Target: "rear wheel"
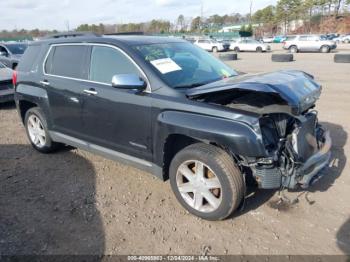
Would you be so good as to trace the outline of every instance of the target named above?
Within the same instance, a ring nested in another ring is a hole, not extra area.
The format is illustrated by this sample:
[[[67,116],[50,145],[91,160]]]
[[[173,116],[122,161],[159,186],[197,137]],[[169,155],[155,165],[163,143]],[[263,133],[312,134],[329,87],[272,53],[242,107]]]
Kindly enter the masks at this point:
[[[24,120],[27,135],[33,147],[38,151],[44,153],[49,153],[54,151],[58,149],[61,144],[53,142],[49,135],[47,127],[47,123],[43,113],[37,106],[28,110],[25,115],[25,122]]]
[[[217,47],[213,47],[212,50],[212,52],[217,53],[218,52],[218,48]]]
[[[325,45],[326,46],[322,46],[320,50],[322,53],[329,53],[330,51],[330,47]]]
[[[239,47],[235,47],[234,50],[234,51],[238,53],[239,51],[240,53],[240,48]]]
[[[170,166],[170,183],[175,195],[178,200],[190,213],[207,220],[221,220],[227,218],[238,206],[241,202],[244,196],[244,191],[245,187],[242,175],[239,170],[235,165],[232,158],[223,150],[215,146],[204,144],[195,144],[187,147],[178,153],[174,158]]]
[[[289,49],[290,53],[297,53],[298,51],[298,50],[297,46],[291,46]]]

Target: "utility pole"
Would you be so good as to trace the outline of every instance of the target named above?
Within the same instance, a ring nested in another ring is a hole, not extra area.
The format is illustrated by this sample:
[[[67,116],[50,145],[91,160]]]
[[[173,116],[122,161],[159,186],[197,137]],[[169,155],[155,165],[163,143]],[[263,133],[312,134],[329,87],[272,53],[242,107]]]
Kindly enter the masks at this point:
[[[201,27],[198,29],[202,30],[203,24],[203,0],[201,0],[201,10],[200,23],[199,27]]]
[[[66,20],[65,23],[65,25],[68,33],[70,31],[69,20]]]
[[[250,3],[250,14],[249,21],[250,19],[249,24],[252,24],[252,14],[253,0],[251,0]]]

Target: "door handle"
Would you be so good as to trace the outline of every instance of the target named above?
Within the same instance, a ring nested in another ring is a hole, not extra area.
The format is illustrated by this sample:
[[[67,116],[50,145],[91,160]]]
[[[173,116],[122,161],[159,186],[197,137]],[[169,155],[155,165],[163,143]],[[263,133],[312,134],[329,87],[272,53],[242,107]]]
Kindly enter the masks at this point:
[[[98,93],[98,92],[94,90],[96,89],[85,89],[83,92],[89,95],[97,95]]]
[[[46,80],[42,80],[44,81],[40,81],[40,85],[41,84],[44,86],[48,86],[51,84]]]

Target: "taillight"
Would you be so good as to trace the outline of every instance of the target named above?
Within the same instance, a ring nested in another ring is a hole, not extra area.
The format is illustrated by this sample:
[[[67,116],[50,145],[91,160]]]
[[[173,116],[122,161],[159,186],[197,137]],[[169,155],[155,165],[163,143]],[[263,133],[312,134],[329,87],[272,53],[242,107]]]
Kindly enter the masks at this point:
[[[17,83],[17,71],[13,71],[12,80],[13,86],[15,87]]]

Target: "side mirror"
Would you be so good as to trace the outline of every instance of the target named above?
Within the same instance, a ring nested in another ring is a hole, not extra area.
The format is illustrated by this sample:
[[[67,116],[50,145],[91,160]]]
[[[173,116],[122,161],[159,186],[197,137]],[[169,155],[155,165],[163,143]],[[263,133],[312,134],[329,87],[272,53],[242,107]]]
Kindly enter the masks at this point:
[[[112,86],[116,88],[127,89],[131,89],[144,90],[147,86],[147,84],[142,78],[135,74],[117,74],[119,75],[114,75],[112,78]]]
[[[3,56],[7,57],[8,55],[8,53],[4,51],[0,51],[0,56]]]

